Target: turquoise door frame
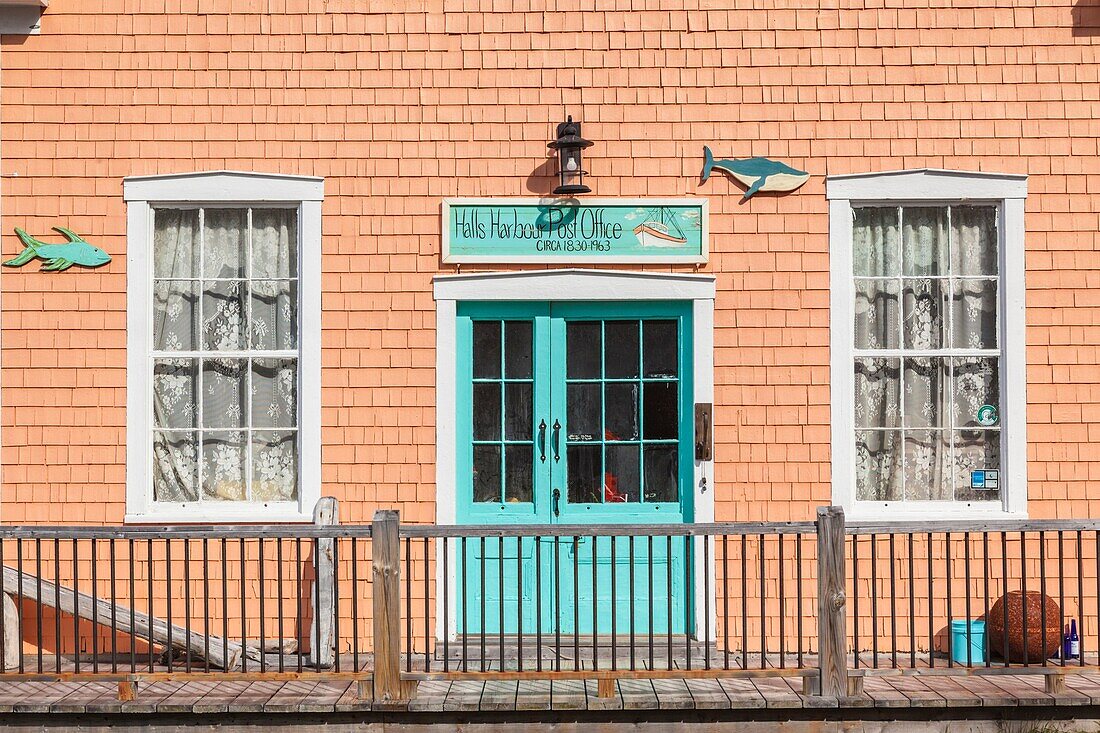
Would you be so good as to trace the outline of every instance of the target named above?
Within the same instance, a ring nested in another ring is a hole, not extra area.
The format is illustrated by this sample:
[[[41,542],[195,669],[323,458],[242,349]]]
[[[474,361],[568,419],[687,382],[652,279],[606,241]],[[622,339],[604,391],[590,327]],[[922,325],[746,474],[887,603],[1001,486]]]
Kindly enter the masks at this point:
[[[693,521],[692,314],[691,302],[509,303],[464,303],[458,305],[456,340],[456,520],[468,524],[674,524]],[[678,540],[618,537],[612,554],[611,539],[561,538],[524,539],[469,539],[457,552],[459,583],[456,623],[458,633],[575,632],[610,632],[618,616],[618,633],[626,632],[632,604],[636,633],[681,633],[693,627],[692,583],[688,543]],[[651,342],[656,361],[674,359],[673,368],[649,366]],[[612,338],[627,349],[610,349]]]

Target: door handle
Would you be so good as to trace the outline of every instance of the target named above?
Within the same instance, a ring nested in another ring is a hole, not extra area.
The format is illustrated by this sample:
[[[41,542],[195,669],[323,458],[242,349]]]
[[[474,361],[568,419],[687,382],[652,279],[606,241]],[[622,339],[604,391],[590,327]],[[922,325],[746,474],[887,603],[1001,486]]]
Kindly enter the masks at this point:
[[[561,494],[559,489],[555,488],[552,493],[552,510],[555,517],[560,516],[560,500]]]
[[[560,461],[560,432],[561,426],[559,421],[555,420],[553,427],[553,435],[552,439],[553,443],[554,458],[555,462]]]
[[[538,435],[540,454],[540,461],[545,462],[546,458],[545,443],[547,426],[545,420],[540,420],[538,427]]]

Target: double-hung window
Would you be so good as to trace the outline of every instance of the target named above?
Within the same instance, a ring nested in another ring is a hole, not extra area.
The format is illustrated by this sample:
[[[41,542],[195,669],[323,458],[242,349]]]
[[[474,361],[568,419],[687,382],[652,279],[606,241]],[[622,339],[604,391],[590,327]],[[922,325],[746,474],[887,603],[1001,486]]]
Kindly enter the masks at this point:
[[[290,520],[306,518],[319,492],[317,470],[319,319],[319,221],[320,180],[221,173],[191,176],[130,179],[125,183],[131,213],[128,246],[129,279],[128,460],[128,518],[137,521]]]
[[[947,519],[958,512],[1023,511],[1026,493],[1022,446],[1023,426],[1022,212],[1023,182],[1019,177],[993,177],[932,171],[831,178],[832,346],[834,496],[858,515],[930,513]]]

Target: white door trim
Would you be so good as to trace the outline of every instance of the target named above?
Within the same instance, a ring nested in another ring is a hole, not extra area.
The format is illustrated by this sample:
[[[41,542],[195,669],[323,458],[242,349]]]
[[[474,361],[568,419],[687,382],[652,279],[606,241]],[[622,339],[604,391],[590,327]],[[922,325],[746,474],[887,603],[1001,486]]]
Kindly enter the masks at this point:
[[[433,279],[433,292],[436,303],[436,522],[445,526],[456,522],[456,438],[455,421],[456,399],[456,325],[457,303],[463,301],[602,301],[606,302],[692,300],[693,395],[690,403],[714,403],[713,361],[715,277],[708,275],[573,269],[560,270],[484,273],[438,276]],[[694,461],[693,521],[700,523],[714,522],[714,485],[713,462]],[[713,579],[706,585],[695,583],[696,630],[706,629],[713,640],[716,626]],[[709,578],[713,573],[704,573],[702,548],[696,548],[694,567],[697,578]],[[451,553],[447,571],[452,589],[456,580],[455,553]],[[453,637],[456,632],[453,610],[447,622],[448,635]],[[441,598],[437,598],[437,618],[444,618]]]

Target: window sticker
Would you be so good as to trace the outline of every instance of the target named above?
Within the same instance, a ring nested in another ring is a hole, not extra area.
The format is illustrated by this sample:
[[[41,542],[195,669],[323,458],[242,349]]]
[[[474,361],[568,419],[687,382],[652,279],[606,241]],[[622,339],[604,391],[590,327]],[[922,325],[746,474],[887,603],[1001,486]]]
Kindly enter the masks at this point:
[[[999,418],[996,406],[984,404],[977,410],[976,419],[979,424],[984,427],[991,427],[997,424]]]

